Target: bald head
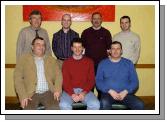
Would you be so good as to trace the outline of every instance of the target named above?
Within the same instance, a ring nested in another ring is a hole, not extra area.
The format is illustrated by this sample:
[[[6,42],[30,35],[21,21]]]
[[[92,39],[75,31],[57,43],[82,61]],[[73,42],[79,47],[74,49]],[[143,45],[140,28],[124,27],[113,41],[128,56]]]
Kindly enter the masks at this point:
[[[69,14],[64,14],[62,17],[61,23],[64,30],[65,29],[70,29],[71,23],[72,25],[71,19],[71,15]]]

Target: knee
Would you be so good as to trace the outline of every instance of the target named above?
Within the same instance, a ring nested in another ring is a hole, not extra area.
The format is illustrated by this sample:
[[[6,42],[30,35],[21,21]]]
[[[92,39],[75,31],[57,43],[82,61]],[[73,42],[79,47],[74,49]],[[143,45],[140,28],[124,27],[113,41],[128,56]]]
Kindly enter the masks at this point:
[[[106,110],[110,109],[109,106],[111,106],[108,100],[104,99],[101,99],[100,102],[100,109],[102,110]]]
[[[60,109],[63,110],[72,110],[72,105],[67,102],[60,102],[59,105]]]
[[[56,104],[53,104],[51,105],[43,107],[47,110],[56,110],[57,109]]]
[[[92,110],[99,110],[100,108],[100,104],[98,100],[93,100],[87,103],[87,109]]]
[[[137,111],[138,110],[144,110],[144,102],[142,101],[138,101],[136,104]]]

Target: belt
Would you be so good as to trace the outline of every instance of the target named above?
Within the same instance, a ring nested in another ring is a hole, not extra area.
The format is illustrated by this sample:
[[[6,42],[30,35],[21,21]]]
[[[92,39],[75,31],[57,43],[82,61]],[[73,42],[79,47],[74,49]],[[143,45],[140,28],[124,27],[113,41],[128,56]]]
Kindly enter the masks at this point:
[[[67,58],[63,58],[58,57],[56,58],[63,61]]]

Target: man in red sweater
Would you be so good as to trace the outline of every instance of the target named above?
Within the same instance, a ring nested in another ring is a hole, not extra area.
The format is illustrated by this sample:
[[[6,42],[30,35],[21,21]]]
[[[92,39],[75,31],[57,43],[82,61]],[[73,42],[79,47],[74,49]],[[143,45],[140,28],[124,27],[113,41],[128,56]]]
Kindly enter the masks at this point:
[[[81,55],[84,53],[82,53],[84,49],[82,42],[80,38],[76,38],[72,41],[71,45],[71,49],[73,52],[73,53],[72,57],[69,58],[64,61],[62,69],[63,77],[63,91],[62,95],[60,99],[60,103],[59,105],[61,110],[71,110],[72,108],[72,104],[75,102],[79,102],[79,101],[87,105],[87,109],[90,110],[98,110],[100,107],[99,101],[91,90],[94,86],[95,85],[94,66],[93,61],[89,58],[85,56]]]

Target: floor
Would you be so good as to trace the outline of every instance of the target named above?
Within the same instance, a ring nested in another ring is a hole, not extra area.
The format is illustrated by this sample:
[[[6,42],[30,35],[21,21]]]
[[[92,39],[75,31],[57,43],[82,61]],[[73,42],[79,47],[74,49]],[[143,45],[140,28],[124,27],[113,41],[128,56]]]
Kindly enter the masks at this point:
[[[154,100],[146,97],[147,98],[142,98],[145,104],[145,110],[154,110],[155,108],[155,104]],[[19,104],[20,103],[6,103],[5,105],[5,109],[8,110],[21,110],[21,108]],[[57,111],[59,109],[58,104],[57,102]]]

